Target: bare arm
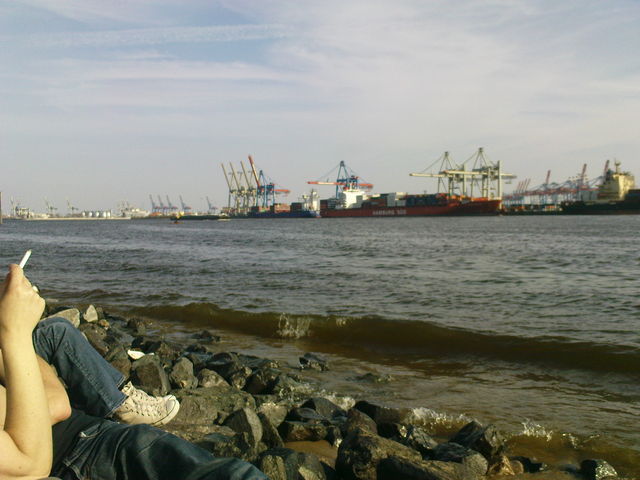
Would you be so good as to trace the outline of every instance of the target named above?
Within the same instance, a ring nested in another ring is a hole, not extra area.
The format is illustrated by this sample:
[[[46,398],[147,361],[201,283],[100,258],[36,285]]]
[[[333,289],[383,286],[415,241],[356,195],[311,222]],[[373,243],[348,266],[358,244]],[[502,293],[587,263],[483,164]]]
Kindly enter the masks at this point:
[[[48,476],[52,463],[52,443],[50,419],[46,395],[40,368],[31,338],[31,332],[39,319],[44,307],[44,302],[34,291],[18,265],[10,265],[10,271],[0,289],[0,345],[4,360],[6,388],[6,415],[4,428],[0,433],[0,477],[17,479]]]
[[[45,360],[38,356],[37,358],[45,390],[52,425],[67,419],[71,414],[71,409],[68,396],[64,387],[52,366],[48,364]],[[6,390],[0,385],[0,429],[3,429],[6,411]],[[5,381],[4,366],[3,358],[0,351],[0,384],[4,385]]]

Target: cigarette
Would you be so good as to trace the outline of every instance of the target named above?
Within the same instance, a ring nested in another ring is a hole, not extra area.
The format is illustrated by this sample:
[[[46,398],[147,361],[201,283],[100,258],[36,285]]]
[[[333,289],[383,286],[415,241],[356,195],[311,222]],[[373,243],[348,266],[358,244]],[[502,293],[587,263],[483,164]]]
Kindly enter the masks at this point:
[[[32,251],[33,250],[27,250],[24,255],[19,264],[20,269],[21,268],[25,268],[24,267],[26,264],[31,255]]]

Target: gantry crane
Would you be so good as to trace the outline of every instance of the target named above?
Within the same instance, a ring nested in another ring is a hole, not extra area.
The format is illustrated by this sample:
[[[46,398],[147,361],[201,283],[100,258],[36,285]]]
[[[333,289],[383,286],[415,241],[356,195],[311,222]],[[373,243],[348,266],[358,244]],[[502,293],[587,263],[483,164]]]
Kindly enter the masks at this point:
[[[179,199],[181,204],[182,212],[186,214],[191,214],[192,212],[192,207],[188,205],[185,204],[181,195],[179,195]]]
[[[417,177],[429,177],[438,179],[438,191],[445,191],[450,195],[460,195],[464,197],[474,197],[474,190],[479,191],[480,197],[491,199],[502,199],[503,194],[502,179],[507,178],[516,178],[515,175],[502,172],[500,161],[490,162],[485,155],[484,150],[481,146],[476,152],[460,165],[456,165],[450,158],[449,152],[445,152],[438,160],[421,172],[408,174]],[[441,165],[439,173],[427,173],[427,171],[438,163]],[[470,169],[466,168],[472,164]]]
[[[318,185],[336,185],[336,198],[338,197],[341,191],[350,191],[364,189],[369,190],[373,188],[373,184],[360,181],[360,177],[347,167],[344,161],[341,160],[337,168],[337,177],[335,181],[308,181],[307,184]],[[335,169],[335,168],[322,177],[320,178],[328,178]]]
[[[256,206],[268,207],[275,204],[275,198],[276,194],[289,194],[291,190],[285,189],[281,189],[275,188],[275,183],[266,177],[262,169],[257,173],[256,167],[251,155],[249,155],[248,158],[256,185]]]

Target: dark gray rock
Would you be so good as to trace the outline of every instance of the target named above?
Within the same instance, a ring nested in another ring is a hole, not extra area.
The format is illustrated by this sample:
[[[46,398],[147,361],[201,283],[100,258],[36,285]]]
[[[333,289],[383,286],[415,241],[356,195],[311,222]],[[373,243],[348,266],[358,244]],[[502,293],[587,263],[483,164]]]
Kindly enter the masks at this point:
[[[432,458],[432,451],[439,445],[436,441],[428,435],[426,431],[420,427],[409,425],[406,430],[406,435],[393,439],[421,453],[425,458]]]
[[[393,439],[399,441],[398,439],[407,436],[407,428],[405,425],[396,423],[383,423],[378,426],[378,434],[383,437]]]
[[[134,336],[141,336],[146,334],[146,331],[148,322],[142,319],[138,318],[131,318],[127,323],[127,328],[131,331]]]
[[[465,467],[460,464],[430,460],[426,461],[413,461],[396,457],[390,457],[380,461],[377,471],[377,480],[477,480],[478,478]]]
[[[315,441],[325,439],[328,434],[328,427],[320,423],[311,423],[296,421],[285,420],[278,428],[281,437],[285,442],[296,441]]]
[[[543,462],[539,462],[535,459],[531,459],[527,457],[521,456],[514,456],[509,459],[514,460],[520,462],[522,465],[525,473],[537,473],[545,470],[549,467]]]
[[[131,370],[131,377],[134,384],[138,386],[148,394],[156,396],[164,396],[170,391],[170,384],[168,376],[163,367],[159,359],[156,355],[146,355],[132,363]]]
[[[287,398],[297,393],[302,387],[301,383],[289,375],[285,374],[280,374],[272,385],[270,385],[264,393],[278,395],[276,396]]]
[[[256,400],[256,405],[258,405],[258,412],[263,414],[268,418],[272,425],[277,428],[285,419],[288,412],[287,406],[280,403],[276,403],[276,398],[269,395],[267,399],[262,396],[254,397]]]
[[[487,471],[487,475],[492,476],[512,476],[516,474],[517,469],[523,465],[518,462],[515,468],[511,461],[504,455],[499,455],[501,456],[494,457],[493,461],[489,465]],[[524,468],[518,473],[524,473]]]
[[[374,420],[378,426],[384,423],[398,423],[402,424],[409,423],[412,413],[410,409],[406,408],[396,408],[373,404],[367,401],[358,401],[354,406],[354,408],[364,413]]]
[[[276,448],[283,447],[284,443],[278,432],[277,428],[273,425],[265,413],[259,412],[258,417],[260,420],[262,427],[263,434],[262,437],[262,442],[269,448]]]
[[[221,376],[217,372],[204,368],[198,372],[197,376],[198,386],[205,388],[219,386],[229,386],[228,382]]]
[[[286,448],[274,448],[263,452],[259,455],[255,465],[271,480],[298,480],[299,455],[296,451]]]
[[[606,478],[614,478],[618,475],[615,469],[606,461],[599,459],[588,459],[581,462],[580,469],[580,473],[589,480],[602,480]]]
[[[487,473],[488,467],[487,459],[483,455],[478,452],[465,447],[456,443],[448,442],[439,445],[432,450],[431,458],[439,461],[460,463],[478,476],[483,476]]]
[[[217,386],[215,387],[176,391],[175,394],[181,402],[181,406],[179,411],[172,423],[177,423],[185,425],[194,424],[205,424],[216,423],[221,424],[232,413],[245,407],[255,410],[255,402],[252,396],[249,394],[231,387]]]
[[[311,369],[319,371],[325,371],[329,370],[328,362],[323,358],[316,354],[308,352],[299,358],[301,369]]]
[[[380,375],[372,373],[366,373],[366,374],[354,377],[356,381],[372,383],[389,383],[392,379],[391,375],[386,374]]]
[[[493,425],[483,426],[476,421],[472,421],[463,427],[450,441],[459,444],[483,454],[488,461],[497,456],[503,453],[506,443],[504,438]]]
[[[85,336],[94,349],[100,353],[100,355],[104,357],[109,351],[110,347],[105,340],[107,336],[107,331],[95,323],[83,323],[78,328]]]
[[[203,330],[193,335],[195,336],[192,336],[196,339],[211,343],[217,343],[221,341],[221,337],[207,330]]]
[[[230,414],[225,420],[223,424],[238,433],[247,435],[247,442],[252,449],[256,449],[260,441],[262,440],[263,432],[262,424],[255,411],[252,409],[245,407]]]
[[[104,358],[115,368],[125,376],[125,378],[129,378],[131,369],[131,362],[125,348],[121,345],[112,348],[108,351]]]
[[[296,421],[308,423],[315,423],[317,424],[328,423],[328,419],[314,410],[309,408],[298,407],[291,410],[287,415],[286,420]]]
[[[346,416],[346,411],[334,403],[327,399],[322,397],[313,397],[304,402],[301,406],[303,408],[309,408],[316,411],[319,414],[328,419],[331,419],[337,416]]]
[[[173,366],[169,377],[171,385],[175,388],[184,389],[194,388],[198,386],[198,381],[193,372],[193,365],[189,359],[182,357],[177,360]]]
[[[250,446],[246,444],[246,436],[238,433],[229,428],[225,431],[221,431],[205,435],[202,440],[198,442],[198,446],[212,453],[217,457],[230,457],[239,458],[250,461],[256,453]]]
[[[278,377],[282,372],[279,370],[272,368],[267,368],[263,369],[259,369],[250,374],[245,383],[244,390],[252,394],[260,394],[269,390],[269,387],[273,385]]]
[[[336,471],[341,477],[347,480],[366,480],[375,479],[378,466],[381,460],[392,457],[413,461],[422,461],[421,456],[418,452],[398,443],[367,432],[357,430],[352,432],[344,439],[339,448],[336,463]]]
[[[298,478],[301,480],[326,480],[326,475],[321,463],[316,455],[309,453],[298,453]]]
[[[346,436],[353,431],[360,430],[377,435],[377,425],[373,419],[359,410],[352,408],[347,413],[347,421],[342,425],[342,429],[343,436]]]

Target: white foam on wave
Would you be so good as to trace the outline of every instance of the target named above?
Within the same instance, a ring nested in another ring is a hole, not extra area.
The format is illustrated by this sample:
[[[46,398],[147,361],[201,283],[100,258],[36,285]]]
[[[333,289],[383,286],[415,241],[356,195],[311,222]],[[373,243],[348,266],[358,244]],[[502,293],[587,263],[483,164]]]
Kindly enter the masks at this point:
[[[449,414],[424,407],[412,408],[411,413],[410,422],[422,426],[440,426],[449,427],[469,423],[474,419],[464,414]]]
[[[278,323],[277,335],[282,338],[290,338],[297,339],[305,337],[309,335],[311,321],[309,317],[300,317],[290,318],[287,314],[283,313],[280,316]]]

